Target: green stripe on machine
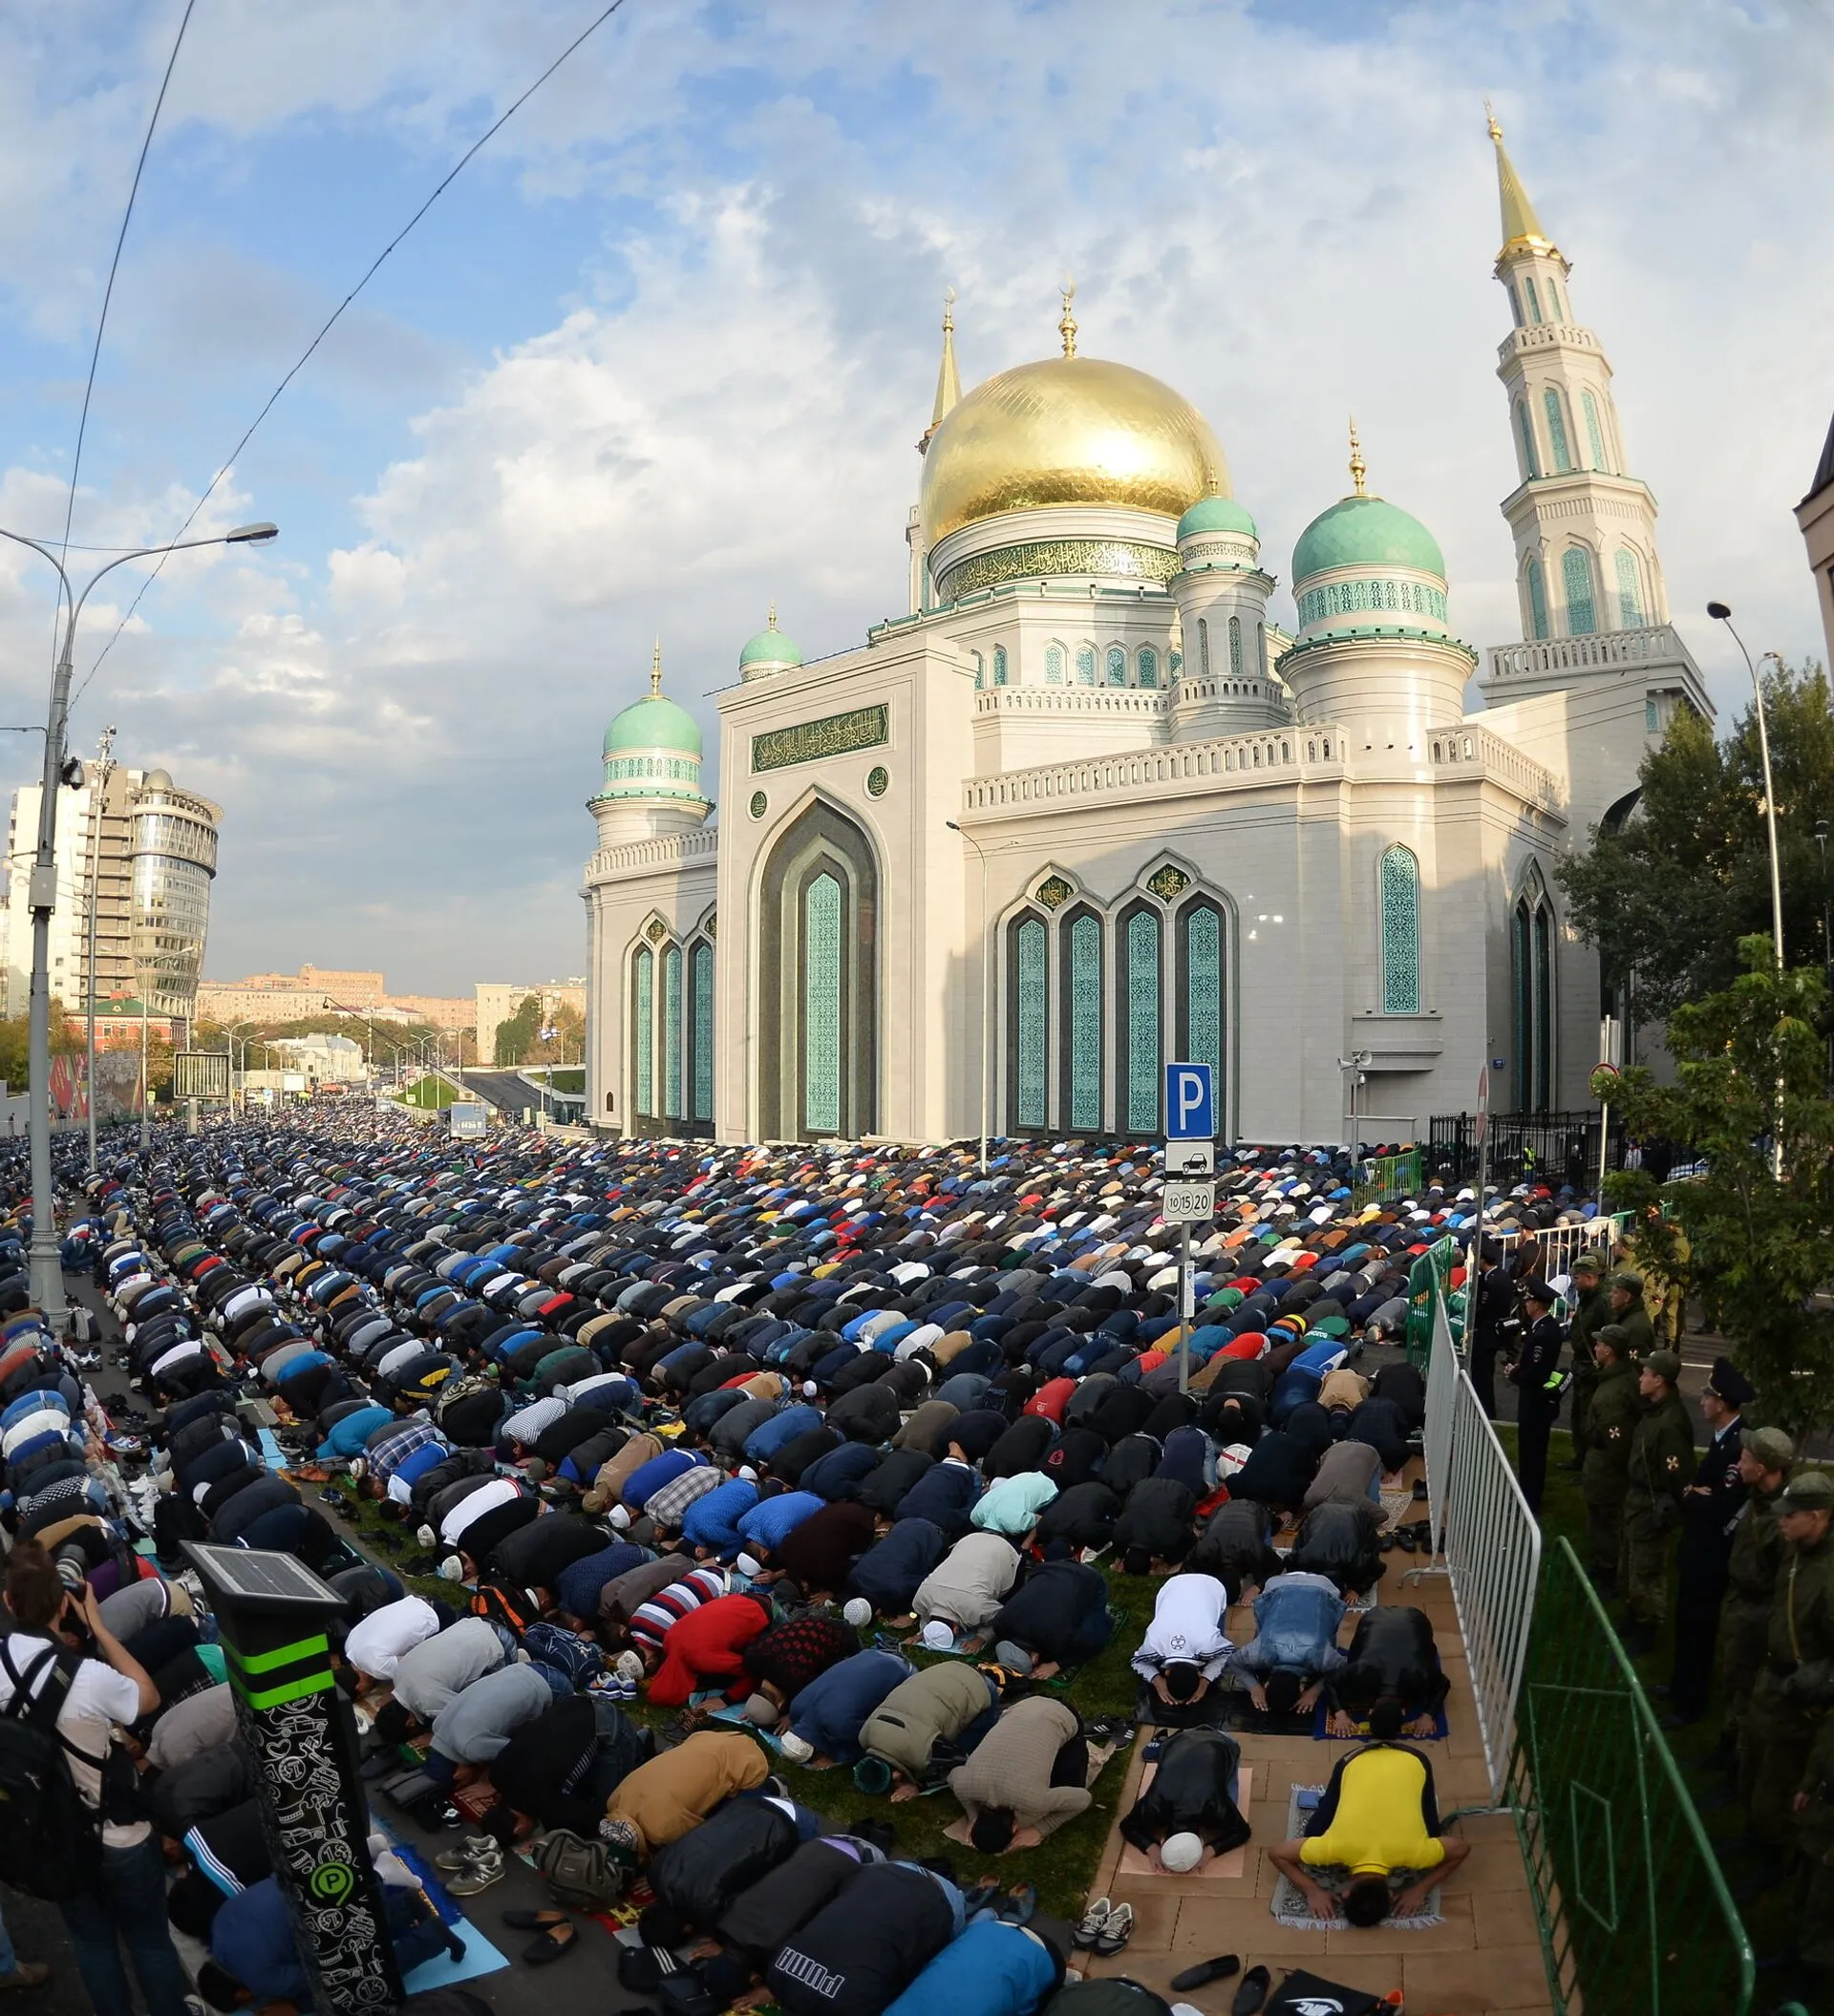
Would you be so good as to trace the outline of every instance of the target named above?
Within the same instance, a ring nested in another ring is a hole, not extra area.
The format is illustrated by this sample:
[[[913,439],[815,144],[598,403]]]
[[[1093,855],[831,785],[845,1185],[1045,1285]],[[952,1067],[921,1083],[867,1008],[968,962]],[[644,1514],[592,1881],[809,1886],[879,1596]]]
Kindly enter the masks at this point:
[[[287,1665],[326,1656],[329,1650],[328,1639],[323,1633],[264,1653],[244,1653],[225,1644],[224,1650],[237,1666],[246,1673],[266,1673]]]
[[[330,1690],[335,1685],[332,1671],[328,1667],[273,1688],[258,1692],[249,1688],[240,1677],[232,1674],[232,1684],[240,1696],[252,1710],[260,1710],[278,1707],[311,1694]]]

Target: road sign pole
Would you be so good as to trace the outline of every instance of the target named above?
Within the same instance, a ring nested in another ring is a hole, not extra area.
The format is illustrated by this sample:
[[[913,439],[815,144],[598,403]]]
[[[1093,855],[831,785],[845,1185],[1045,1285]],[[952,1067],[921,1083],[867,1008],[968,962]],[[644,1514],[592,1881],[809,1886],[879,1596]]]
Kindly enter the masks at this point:
[[[1181,1336],[1179,1361],[1179,1392],[1184,1393],[1189,1390],[1189,1342],[1195,1305],[1189,1222],[1181,1226],[1180,1271]]]

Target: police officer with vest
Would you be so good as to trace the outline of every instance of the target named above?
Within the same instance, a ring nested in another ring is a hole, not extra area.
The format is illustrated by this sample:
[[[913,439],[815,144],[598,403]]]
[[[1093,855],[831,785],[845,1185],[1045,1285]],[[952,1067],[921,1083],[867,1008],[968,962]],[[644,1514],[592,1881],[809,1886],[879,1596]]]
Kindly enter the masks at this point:
[[[1744,1444],[1740,1411],[1755,1396],[1754,1388],[1731,1359],[1717,1358],[1699,1403],[1711,1437],[1682,1496],[1674,1664],[1667,1690],[1670,1711],[1660,1719],[1665,1730],[1688,1726],[1705,1716],[1711,1685],[1721,1603],[1725,1592],[1736,1525],[1747,1493],[1739,1466]]]

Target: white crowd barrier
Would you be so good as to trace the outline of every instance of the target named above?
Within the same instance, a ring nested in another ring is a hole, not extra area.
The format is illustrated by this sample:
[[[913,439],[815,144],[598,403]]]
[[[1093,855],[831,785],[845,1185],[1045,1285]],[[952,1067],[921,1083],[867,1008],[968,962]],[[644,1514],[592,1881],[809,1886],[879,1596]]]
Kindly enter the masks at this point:
[[[1436,1292],[1423,1437],[1435,1566],[1410,1571],[1402,1580],[1442,1575],[1450,1581],[1472,1682],[1493,1803],[1500,1803],[1512,1751],[1516,1705],[1524,1672],[1540,1571],[1542,1534],[1497,1436],[1461,1364],[1442,1300]]]
[[[1570,1273],[1571,1265],[1580,1253],[1590,1249],[1601,1252],[1610,1260],[1620,1234],[1616,1220],[1603,1215],[1589,1221],[1539,1228],[1534,1233],[1543,1253],[1542,1278],[1546,1279]],[[1489,1235],[1503,1251],[1505,1266],[1525,1235],[1518,1232],[1502,1232]]]

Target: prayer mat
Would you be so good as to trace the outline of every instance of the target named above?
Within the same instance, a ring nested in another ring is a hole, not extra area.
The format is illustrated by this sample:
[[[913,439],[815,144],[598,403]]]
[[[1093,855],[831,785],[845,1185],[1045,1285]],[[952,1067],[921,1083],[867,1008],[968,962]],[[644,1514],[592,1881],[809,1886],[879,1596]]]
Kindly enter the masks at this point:
[[[1116,1870],[1117,1878],[1177,1880],[1223,1878],[1239,1878],[1246,1875],[1249,1843],[1209,1859],[1199,1868],[1176,1875],[1163,1869],[1146,1853],[1129,1843],[1125,1847]],[[1237,1795],[1234,1802],[1239,1812],[1248,1816],[1252,1791],[1253,1767],[1245,1765],[1237,1772]],[[1149,1763],[1143,1771],[1136,1796],[1143,1795],[1151,1782],[1157,1766]]]
[[[1290,1878],[1280,1875],[1269,1907],[1276,1921],[1292,1929],[1320,1932],[1352,1930],[1346,1918],[1321,1920],[1314,1915],[1305,1896]],[[1300,1838],[1325,1791],[1324,1786],[1293,1786],[1288,1812],[1287,1839]],[[1443,1922],[1442,1886],[1435,1884],[1418,1914],[1407,1918],[1392,1916],[1383,1921],[1383,1928],[1403,1931],[1424,1930]],[[1310,1872],[1320,1888],[1334,1897],[1349,1885],[1349,1871],[1323,1867]],[[1397,1870],[1393,1873],[1405,1882],[1411,1872]]]
[[[1328,1726],[1330,1712],[1322,1700],[1315,1710],[1312,1721],[1311,1733],[1319,1740],[1339,1741],[1370,1741],[1369,1724],[1365,1721],[1357,1722],[1353,1736],[1340,1738],[1333,1735]],[[1405,1734],[1400,1738],[1404,1743],[1446,1739],[1448,1732],[1447,1719],[1443,1707],[1436,1713],[1434,1729],[1426,1735]]]

